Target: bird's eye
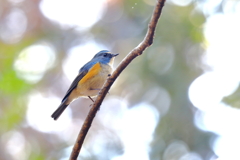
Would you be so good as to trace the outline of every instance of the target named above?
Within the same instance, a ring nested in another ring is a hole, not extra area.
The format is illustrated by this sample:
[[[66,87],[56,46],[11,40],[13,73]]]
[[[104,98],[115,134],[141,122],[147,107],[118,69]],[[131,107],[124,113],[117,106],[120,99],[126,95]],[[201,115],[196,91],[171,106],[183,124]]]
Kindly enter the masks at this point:
[[[107,57],[107,53],[106,53],[102,56]]]

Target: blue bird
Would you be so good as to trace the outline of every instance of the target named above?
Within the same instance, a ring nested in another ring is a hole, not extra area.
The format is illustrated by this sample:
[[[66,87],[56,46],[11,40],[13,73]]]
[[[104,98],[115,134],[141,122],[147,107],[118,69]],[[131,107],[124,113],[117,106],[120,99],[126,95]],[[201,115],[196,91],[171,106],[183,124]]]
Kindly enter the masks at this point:
[[[62,101],[60,105],[57,109],[51,116],[54,120],[57,120],[62,113],[71,102],[80,97],[88,97],[94,102],[92,98],[93,97],[97,95],[99,91],[102,87],[107,78],[112,72],[114,60],[115,58],[118,54],[113,54],[107,50],[103,50],[99,52],[92,58],[92,59],[81,68],[80,69],[78,74],[70,86]]]

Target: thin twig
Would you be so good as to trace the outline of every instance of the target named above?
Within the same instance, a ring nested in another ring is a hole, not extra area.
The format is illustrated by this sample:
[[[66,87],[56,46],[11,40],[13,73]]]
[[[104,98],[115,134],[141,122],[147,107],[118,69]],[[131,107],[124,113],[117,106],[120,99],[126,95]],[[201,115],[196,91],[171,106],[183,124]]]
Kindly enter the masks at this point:
[[[73,148],[70,158],[70,160],[76,160],[78,156],[84,140],[89,129],[96,114],[99,109],[102,102],[109,90],[112,85],[116,79],[120,74],[130,63],[133,59],[142,54],[145,49],[150,46],[153,42],[154,35],[158,20],[161,14],[163,6],[164,6],[165,0],[158,0],[156,5],[151,19],[148,26],[148,30],[146,35],[143,41],[126,56],[119,65],[113,73],[107,80],[104,85],[96,99],[88,114],[87,118],[85,120],[84,124],[83,124],[79,134]]]

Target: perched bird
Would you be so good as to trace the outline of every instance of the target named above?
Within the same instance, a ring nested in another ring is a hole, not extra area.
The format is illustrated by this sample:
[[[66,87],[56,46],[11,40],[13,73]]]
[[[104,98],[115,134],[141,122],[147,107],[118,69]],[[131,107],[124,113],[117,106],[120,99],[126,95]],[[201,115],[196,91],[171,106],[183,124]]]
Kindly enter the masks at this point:
[[[118,54],[113,54],[107,50],[103,50],[99,52],[92,58],[92,59],[81,68],[80,67],[79,73],[72,83],[66,94],[62,100],[61,104],[60,105],[57,109],[51,116],[56,121],[69,104],[79,97],[88,97],[94,102],[92,98],[92,97],[96,96],[102,87],[107,78],[112,72],[112,70],[114,59]]]

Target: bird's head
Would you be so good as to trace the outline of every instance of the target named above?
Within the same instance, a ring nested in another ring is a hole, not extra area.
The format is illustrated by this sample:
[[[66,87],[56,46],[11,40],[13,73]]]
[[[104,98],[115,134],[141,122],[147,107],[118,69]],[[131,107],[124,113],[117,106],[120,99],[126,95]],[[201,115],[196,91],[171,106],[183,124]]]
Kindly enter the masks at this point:
[[[120,54],[116,53],[118,54],[113,54],[109,51],[107,50],[103,50],[99,52],[93,57],[93,60],[97,60],[101,62],[102,63],[106,63],[112,65],[115,57]]]

